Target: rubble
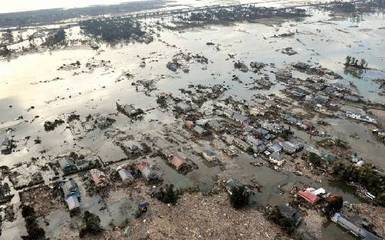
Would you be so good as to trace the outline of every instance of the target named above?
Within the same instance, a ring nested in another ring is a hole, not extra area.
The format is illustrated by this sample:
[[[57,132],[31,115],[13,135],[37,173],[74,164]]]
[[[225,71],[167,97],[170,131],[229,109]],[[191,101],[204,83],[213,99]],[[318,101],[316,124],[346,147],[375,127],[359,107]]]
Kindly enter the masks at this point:
[[[180,68],[185,73],[189,73],[189,65],[192,63],[208,64],[208,59],[202,55],[196,54],[179,52],[173,56],[172,61],[168,62],[166,66],[170,71],[177,72]]]
[[[145,113],[142,109],[138,108],[135,108],[133,105],[119,104],[117,101],[116,106],[118,111],[130,118],[134,119],[138,119],[142,118]]]
[[[281,53],[282,53],[290,56],[295,55],[299,52],[295,51],[292,47],[288,47],[283,49],[282,48]]]

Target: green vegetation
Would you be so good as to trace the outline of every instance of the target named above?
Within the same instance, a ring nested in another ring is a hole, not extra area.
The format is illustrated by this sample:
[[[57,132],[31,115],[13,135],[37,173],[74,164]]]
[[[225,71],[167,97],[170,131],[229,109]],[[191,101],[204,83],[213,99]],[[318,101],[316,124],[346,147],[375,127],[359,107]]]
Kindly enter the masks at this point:
[[[274,206],[267,214],[267,219],[273,222],[278,225],[286,232],[290,234],[291,234],[295,231],[296,227],[296,222],[291,219],[287,218],[288,217],[283,216],[278,206]]]
[[[323,161],[321,157],[316,154],[312,152],[310,152],[307,157],[308,161],[313,164],[313,166],[317,167],[323,165],[323,163],[326,161]]]
[[[52,35],[48,37],[47,38],[44,44],[45,46],[52,47],[52,46],[65,44],[66,36],[65,30],[64,29],[60,29]]]
[[[232,206],[233,207],[237,209],[247,206],[249,202],[250,193],[246,186],[242,185],[238,185],[240,186],[235,186],[231,188],[232,193],[230,195],[230,202]]]
[[[39,227],[36,214],[34,209],[33,208],[29,206],[23,205],[22,208],[22,215],[25,220],[27,232],[28,234],[29,235],[21,237],[25,240],[44,240],[46,239],[44,230],[43,229]]]
[[[4,57],[8,57],[11,53],[11,52],[8,48],[7,46],[0,46],[0,56]]]
[[[84,21],[80,23],[81,29],[87,34],[93,37],[98,38],[111,44],[116,43],[123,40],[139,40],[145,37],[146,32],[142,30],[141,23],[131,18],[115,17],[117,18],[111,18],[95,19]]]
[[[153,197],[164,203],[169,204],[173,204],[174,206],[177,202],[178,198],[178,192],[174,190],[174,185],[172,184],[168,184],[163,187],[161,187],[152,193],[152,197]]]
[[[82,238],[89,234],[95,235],[99,233],[103,230],[100,225],[100,218],[96,215],[87,211],[84,214],[83,218],[82,229],[80,230],[79,237]]]
[[[345,64],[343,64],[347,67],[353,67],[361,69],[366,69],[368,68],[368,64],[366,60],[365,59],[361,59],[361,60],[354,58],[356,57],[347,56],[345,60]]]

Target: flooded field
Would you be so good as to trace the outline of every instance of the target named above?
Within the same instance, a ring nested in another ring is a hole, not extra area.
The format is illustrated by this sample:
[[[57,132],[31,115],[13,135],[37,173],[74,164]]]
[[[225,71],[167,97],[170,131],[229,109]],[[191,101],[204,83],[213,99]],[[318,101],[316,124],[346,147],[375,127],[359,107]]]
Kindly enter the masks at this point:
[[[21,34],[36,37],[28,31],[43,33],[64,26],[67,43],[50,47],[40,47],[39,42],[47,41],[45,35],[8,45],[11,53],[0,62],[0,136],[2,151],[0,158],[2,184],[9,183],[13,198],[2,207],[2,215],[7,216],[6,207],[11,207],[15,215],[13,219],[3,218],[0,239],[16,239],[31,234],[21,210],[25,205],[34,207],[38,225],[49,239],[77,239],[84,222],[81,216],[88,211],[98,216],[104,233],[95,239],[124,239],[132,225],[132,236],[155,239],[169,239],[178,235],[177,230],[167,229],[162,236],[158,230],[161,223],[154,212],[167,213],[151,192],[170,183],[183,195],[182,203],[175,208],[188,207],[189,196],[199,212],[199,201],[207,201],[208,207],[214,200],[223,205],[227,179],[236,179],[248,186],[253,193],[250,199],[251,212],[258,218],[267,206],[281,206],[287,203],[296,208],[305,218],[294,233],[277,228],[272,235],[257,236],[250,232],[257,239],[271,239],[275,236],[285,236],[295,239],[307,233],[317,239],[354,239],[352,235],[324,217],[328,196],[342,196],[345,205],[340,212],[352,219],[365,219],[366,216],[353,216],[355,205],[366,201],[380,209],[385,192],[373,191],[373,184],[352,178],[339,179],[334,160],[360,168],[359,162],[383,175],[385,146],[380,134],[383,130],[385,67],[385,15],[381,10],[343,13],[323,6],[302,7],[304,13],[288,13],[251,20],[218,23],[214,20],[194,22],[192,17],[169,15],[139,19],[146,32],[141,38],[134,36],[133,40],[110,43],[103,40],[103,34],[93,40],[82,24],[32,27]],[[57,187],[71,178],[79,187],[81,214],[71,215],[62,197],[56,193]],[[301,202],[297,192],[309,187],[326,190],[319,206]],[[98,169],[107,175],[109,187],[93,188],[91,169]],[[218,4],[218,1],[172,1],[165,6],[199,7]],[[117,173],[122,166],[129,168],[136,180],[131,185],[125,186]],[[280,7],[304,4],[299,1],[270,1],[258,3],[254,6]],[[147,164],[160,175],[161,182],[151,183],[141,167]],[[384,236],[385,215],[367,232]],[[219,238],[197,227],[194,239]],[[149,211],[136,218],[137,204],[149,203]],[[137,224],[147,218],[148,233],[139,232]],[[367,66],[347,62],[347,56],[365,60]],[[72,162],[78,170],[67,172],[62,159]],[[221,4],[251,3],[251,1],[220,1]],[[363,192],[374,194],[373,200],[363,197]],[[317,155],[318,165],[309,157],[311,153]],[[39,201],[39,190],[49,193]],[[41,200],[50,202],[46,211]],[[187,170],[179,170],[180,160]],[[236,219],[233,211],[223,210]],[[80,161],[88,164],[77,165]]]

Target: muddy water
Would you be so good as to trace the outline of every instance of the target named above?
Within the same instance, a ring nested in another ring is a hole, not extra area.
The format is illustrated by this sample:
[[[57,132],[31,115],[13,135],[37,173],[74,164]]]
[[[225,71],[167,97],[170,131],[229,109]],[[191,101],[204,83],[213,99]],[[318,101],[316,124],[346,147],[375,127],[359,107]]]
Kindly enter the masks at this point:
[[[314,16],[298,21],[268,21],[262,20],[258,23],[240,23],[228,26],[210,26],[203,28],[190,29],[180,32],[165,30],[160,32],[160,39],[176,47],[166,46],[163,42],[155,41],[149,45],[141,44],[124,45],[111,48],[104,47],[99,53],[86,48],[79,48],[26,55],[6,62],[0,62],[0,133],[3,134],[9,127],[15,130],[11,133],[19,142],[17,152],[7,156],[1,155],[1,164],[11,166],[39,155],[43,149],[49,156],[85,147],[90,149],[103,158],[120,159],[125,157],[121,151],[115,148],[97,130],[78,142],[64,125],[51,132],[44,132],[43,123],[74,111],[83,116],[100,112],[105,113],[116,113],[115,102],[118,101],[146,109],[156,108],[155,95],[160,92],[171,92],[176,95],[181,95],[179,89],[191,84],[211,85],[221,83],[230,86],[226,94],[248,101],[258,92],[268,93],[272,92],[276,93],[285,86],[277,83],[270,91],[258,90],[250,90],[247,85],[232,81],[234,59],[229,58],[229,54],[235,54],[234,60],[240,59],[245,62],[255,61],[275,64],[275,68],[285,67],[292,62],[305,61],[315,64],[319,63],[344,76],[344,82],[351,81],[356,85],[360,94],[373,101],[383,103],[384,99],[377,94],[377,85],[370,80],[383,76],[384,57],[381,53],[385,52],[384,14],[365,15],[359,20],[347,18],[333,19],[326,13],[314,11]],[[351,202],[358,202],[352,195],[326,182],[316,183],[306,178],[289,173],[277,172],[266,167],[256,168],[249,166],[253,159],[248,155],[233,160],[232,165],[224,171],[224,175],[236,177],[247,181],[253,178],[263,186],[263,192],[256,197],[261,204],[277,204],[287,202],[287,196],[282,196],[278,188],[299,182],[317,187],[321,186],[332,192],[343,194],[344,198]],[[329,130],[348,142],[368,161],[385,169],[385,163],[381,157],[385,151],[384,145],[376,144],[367,129],[349,120],[329,120],[332,124]],[[174,183],[181,188],[196,186],[207,192],[215,182],[215,176],[221,171],[218,167],[210,168],[199,162],[199,170],[184,176],[178,174],[159,158],[157,162],[164,171],[166,182]],[[174,121],[172,114],[155,110],[148,113],[142,122],[131,123],[123,117],[117,117],[117,122],[114,126],[124,130],[158,128],[164,123],[170,123]],[[204,55],[210,59],[207,67],[197,63],[190,64],[190,73],[173,73],[164,66],[180,50]],[[346,55],[356,55],[367,59],[371,67],[377,69],[366,72],[360,79],[344,74],[343,63]],[[157,79],[157,90],[146,96],[141,92],[137,92],[131,82],[143,79]],[[325,239],[351,239],[333,225],[325,227]],[[93,57],[97,60],[111,60],[111,68],[98,67],[89,73],[84,66]],[[56,70],[63,64],[68,64],[79,60],[82,65],[80,69],[65,71]],[[254,73],[235,71],[236,75],[245,83],[256,77]],[[280,50],[289,46],[298,51],[298,55],[290,56],[282,54]],[[295,37],[283,38],[273,38],[273,34],[296,32]],[[135,78],[117,81],[126,70],[133,74]],[[142,57],[148,57],[145,68],[138,67]],[[42,145],[36,145],[31,142],[36,136],[42,139]],[[275,82],[274,74],[267,70],[263,71]],[[207,46],[206,42],[213,42],[218,45],[219,50],[212,46]],[[360,136],[359,140],[349,137],[353,132]],[[157,120],[158,123],[149,124],[150,120]],[[27,136],[31,136],[30,140],[21,141]],[[23,120],[17,120],[18,116],[23,116]]]

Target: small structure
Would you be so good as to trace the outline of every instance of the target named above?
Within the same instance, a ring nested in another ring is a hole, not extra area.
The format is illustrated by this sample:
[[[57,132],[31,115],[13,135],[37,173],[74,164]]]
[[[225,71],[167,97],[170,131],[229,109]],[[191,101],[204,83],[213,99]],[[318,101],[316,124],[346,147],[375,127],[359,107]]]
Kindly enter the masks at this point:
[[[203,158],[209,162],[215,162],[219,160],[216,152],[210,149],[204,149],[201,153]]]
[[[336,223],[343,228],[351,233],[355,236],[361,238],[359,239],[368,240],[379,240],[383,239],[370,232],[362,227],[356,225],[349,220],[340,213],[335,213],[331,220]]]
[[[281,166],[284,162],[284,160],[281,154],[277,151],[278,152],[273,152],[273,153],[269,155],[269,161],[274,164],[278,166]]]
[[[248,144],[244,141],[238,138],[234,138],[233,140],[233,144],[237,147],[244,151],[248,151],[250,148],[249,144]]]
[[[192,130],[195,134],[199,136],[203,136],[208,135],[209,132],[205,129],[202,127],[198,125],[197,125],[193,128],[192,129]]]
[[[246,141],[250,146],[254,153],[260,153],[266,150],[266,147],[263,141],[252,136],[248,135],[246,138]]]
[[[298,197],[299,196],[302,198],[307,202],[312,205],[315,205],[320,199],[317,195],[312,192],[308,191],[299,191],[298,193]]]
[[[68,158],[63,158],[58,161],[58,162],[61,168],[64,175],[66,175],[77,172],[78,170],[78,168],[73,160]]]
[[[281,152],[283,148],[282,147],[280,144],[276,143],[274,144],[273,144],[269,146],[268,146],[267,150],[271,153],[277,152]]]
[[[231,157],[237,156],[238,155],[238,151],[236,147],[234,145],[230,145],[229,147],[224,149],[223,152],[227,155]]]
[[[173,154],[174,155],[170,155],[168,161],[170,165],[174,167],[177,171],[183,171],[187,169],[188,165],[185,159],[182,158],[177,155]]]
[[[123,183],[132,183],[134,181],[134,177],[131,173],[127,166],[126,165],[122,165],[120,166],[115,170],[118,172],[118,173]]]
[[[101,171],[97,169],[91,169],[90,172],[91,177],[93,182],[94,182],[97,187],[103,187],[107,185],[108,185],[108,177]]]
[[[74,180],[73,179],[69,179],[69,180],[63,183],[62,182],[61,188],[63,193],[64,199],[67,204],[69,211],[71,211],[71,212],[79,209],[80,207],[80,194],[78,186]]]
[[[129,140],[125,140],[123,141],[117,142],[117,144],[129,158],[134,158],[142,155],[150,151],[150,149],[146,144],[135,141]]]
[[[294,143],[293,142],[285,141],[283,142],[280,143],[280,144],[282,147],[283,151],[289,154],[293,154],[300,151],[301,149],[302,151],[303,145]]]
[[[182,101],[182,102],[177,103],[175,106],[175,111],[178,113],[184,113],[188,112],[192,110],[192,106],[191,105],[187,103]]]
[[[123,104],[119,104],[117,101],[116,106],[118,111],[130,118],[137,118],[141,117],[141,116],[146,113],[141,109],[139,108],[135,108],[133,105],[129,104],[131,105]]]

